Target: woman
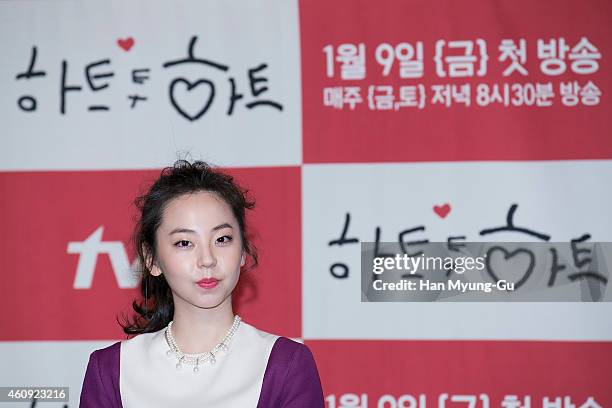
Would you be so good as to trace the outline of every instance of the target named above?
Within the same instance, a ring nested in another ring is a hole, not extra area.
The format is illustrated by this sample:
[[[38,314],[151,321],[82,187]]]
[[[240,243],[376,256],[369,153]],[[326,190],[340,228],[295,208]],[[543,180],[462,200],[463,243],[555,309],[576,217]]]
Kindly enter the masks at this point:
[[[125,333],[138,336],[92,352],[84,379],[80,402],[81,407],[229,407],[236,408],[259,407],[315,408],[324,406],[321,384],[313,356],[306,346],[292,340],[261,331],[234,315],[231,295],[239,279],[241,267],[250,259],[253,267],[257,265],[256,250],[246,236],[245,211],[255,206],[230,176],[212,168],[204,162],[179,161],[165,169],[146,194],[136,200],[140,215],[133,239],[140,266],[140,289],[144,299],[141,303],[132,303],[137,315],[123,326]]]

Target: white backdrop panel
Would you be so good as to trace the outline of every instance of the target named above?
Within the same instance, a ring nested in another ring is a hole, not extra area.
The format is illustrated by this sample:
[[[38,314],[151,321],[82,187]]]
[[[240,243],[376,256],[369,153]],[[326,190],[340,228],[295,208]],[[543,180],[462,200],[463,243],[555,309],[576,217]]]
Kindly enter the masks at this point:
[[[303,313],[304,339],[536,339],[559,340],[612,340],[611,303],[360,303],[360,244],[329,246],[329,242],[340,238],[347,212],[352,214],[346,237],[373,242],[377,225],[381,228],[381,241],[397,242],[399,231],[424,225],[425,230],[407,236],[405,240],[422,239],[445,241],[450,236],[464,235],[468,241],[537,241],[523,234],[506,232],[484,236],[478,234],[482,229],[505,225],[510,204],[518,204],[514,219],[515,225],[550,235],[551,241],[566,242],[588,232],[592,241],[612,241],[612,220],[609,216],[610,191],[602,187],[612,178],[612,161],[551,161],[547,162],[486,162],[385,164],[303,165]],[[349,278],[339,280],[330,274],[330,265],[341,261],[349,267]],[[438,216],[432,206],[448,203],[451,209],[445,218]]]
[[[0,51],[3,57],[0,66],[0,114],[3,130],[0,140],[0,170],[158,168],[172,162],[180,152],[191,151],[194,158],[203,158],[220,165],[235,166],[291,165],[301,162],[301,108],[299,42],[297,1],[262,0],[250,2],[155,2],[154,8],[149,1],[72,2],[0,1]],[[188,45],[192,36],[197,36],[193,56],[226,66],[225,71],[215,66],[193,63],[162,67],[165,62],[186,58]],[[107,59],[111,61],[91,68],[91,75],[112,73],[113,77],[104,77],[92,80],[96,87],[108,84],[106,88],[93,91],[86,80],[85,66]],[[66,61],[66,86],[80,86],[82,90],[66,92],[64,114],[60,113],[61,106],[62,60]],[[45,72],[45,76],[16,79],[31,64],[33,46],[38,47],[34,71]],[[17,101],[26,94],[37,98],[36,111],[26,112],[18,107]],[[135,75],[150,77],[141,84],[132,81],[132,70],[150,69]],[[282,111],[269,105],[256,105],[249,109],[246,104],[269,100],[281,105]],[[171,103],[170,84],[177,78],[184,78],[173,87],[173,99],[189,120]],[[106,105],[109,111],[88,111],[91,105]],[[254,84],[257,95],[252,92],[249,70],[254,78],[263,80]],[[131,108],[133,94],[146,98]],[[240,96],[229,114],[232,95]],[[127,52],[118,41],[126,47],[130,37],[134,42]],[[209,102],[208,109],[196,119]],[[236,87],[233,95],[231,79]]]

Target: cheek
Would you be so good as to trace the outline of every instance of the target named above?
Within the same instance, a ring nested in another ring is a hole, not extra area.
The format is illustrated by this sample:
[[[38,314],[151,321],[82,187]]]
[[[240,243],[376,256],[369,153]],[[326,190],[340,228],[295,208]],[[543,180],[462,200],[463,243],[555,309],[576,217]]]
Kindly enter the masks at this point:
[[[168,280],[175,279],[189,271],[188,260],[186,256],[179,256],[178,254],[170,252],[166,252],[160,255],[159,264],[162,268],[164,274]]]
[[[190,287],[192,283],[192,279],[187,270],[183,270],[175,266],[176,267],[171,267],[165,272],[164,276],[166,281],[170,288],[174,292],[182,292],[186,288]]]
[[[227,268],[236,269],[240,269],[241,257],[242,252],[240,248],[241,247],[237,247],[229,249],[226,253],[223,254],[223,261]]]

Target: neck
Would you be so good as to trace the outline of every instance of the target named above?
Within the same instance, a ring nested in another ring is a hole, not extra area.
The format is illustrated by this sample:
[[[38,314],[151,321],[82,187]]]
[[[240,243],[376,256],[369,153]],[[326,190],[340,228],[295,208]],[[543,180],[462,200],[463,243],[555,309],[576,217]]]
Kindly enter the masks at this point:
[[[207,309],[198,308],[179,299],[175,299],[175,307],[173,319],[172,332],[180,350],[185,353],[192,354],[205,352],[210,350],[221,341],[228,331],[233,323],[234,317],[231,301],[231,296],[228,296],[221,304],[213,308]]]

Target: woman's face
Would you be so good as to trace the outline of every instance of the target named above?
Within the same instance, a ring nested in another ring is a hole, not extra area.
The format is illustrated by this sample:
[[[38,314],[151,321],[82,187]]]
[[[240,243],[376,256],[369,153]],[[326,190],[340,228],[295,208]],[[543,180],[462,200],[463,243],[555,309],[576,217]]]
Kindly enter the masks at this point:
[[[238,223],[229,205],[215,193],[206,192],[181,195],[169,202],[164,211],[161,224],[156,233],[157,259],[151,273],[156,276],[163,273],[173,293],[175,307],[182,303],[200,308],[214,308],[225,302],[231,302],[230,296],[238,281],[241,267],[244,263],[241,236]]]

